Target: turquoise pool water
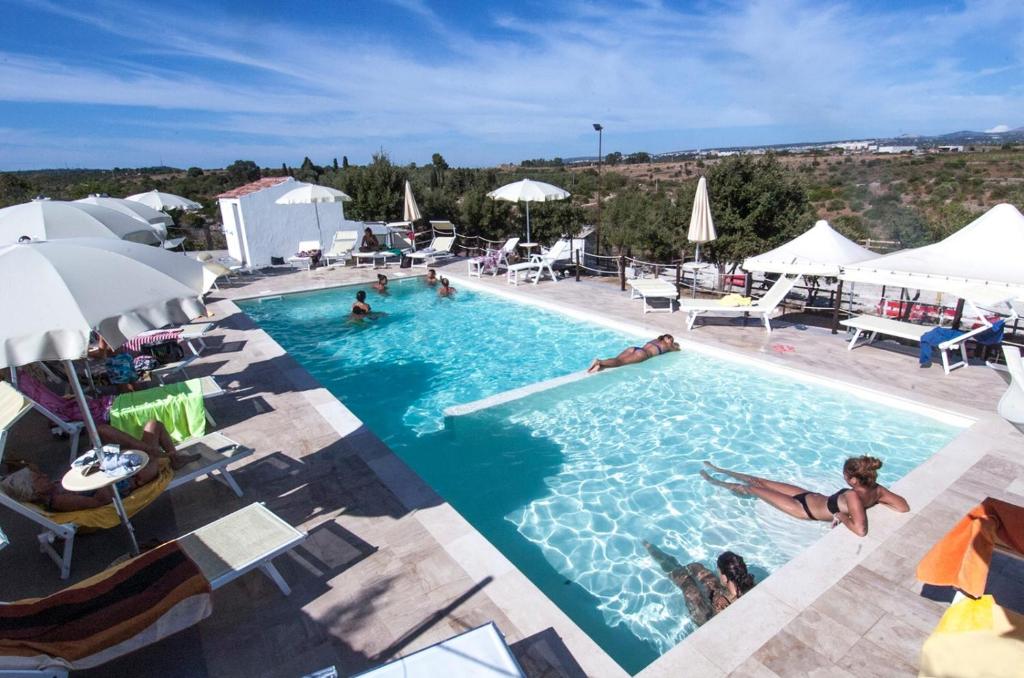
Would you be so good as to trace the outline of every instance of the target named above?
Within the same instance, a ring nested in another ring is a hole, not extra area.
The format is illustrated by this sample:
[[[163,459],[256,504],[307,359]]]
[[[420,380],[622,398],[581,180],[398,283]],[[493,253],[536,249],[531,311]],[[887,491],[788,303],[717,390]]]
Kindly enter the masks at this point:
[[[388,316],[356,325],[343,322],[354,293],[353,287],[241,304],[250,315],[337,396],[629,672],[637,672],[694,630],[681,594],[646,554],[641,541],[649,540],[684,563],[695,560],[712,567],[717,553],[727,548],[743,555],[759,580],[825,533],[828,526],[793,520],[763,504],[710,487],[697,476],[703,460],[829,493],[840,486],[842,459],[865,452],[883,458],[882,482],[892,483],[948,442],[961,429],[912,413],[854,398],[840,391],[780,377],[756,368],[688,352],[613,371],[446,422],[441,413],[447,407],[584,368],[594,355],[614,355],[631,338],[488,295],[461,291],[457,300],[439,300],[418,281],[408,281],[384,298],[368,290],[370,304]]]

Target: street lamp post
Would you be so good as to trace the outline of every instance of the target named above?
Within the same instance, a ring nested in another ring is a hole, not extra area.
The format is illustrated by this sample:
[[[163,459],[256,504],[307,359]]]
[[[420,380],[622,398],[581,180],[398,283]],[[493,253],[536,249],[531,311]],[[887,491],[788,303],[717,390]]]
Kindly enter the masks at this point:
[[[597,123],[593,123],[594,130],[598,132],[599,138],[598,167],[597,213],[596,238],[596,249],[598,254],[600,254],[601,219],[602,191],[602,152],[603,130],[603,125]]]

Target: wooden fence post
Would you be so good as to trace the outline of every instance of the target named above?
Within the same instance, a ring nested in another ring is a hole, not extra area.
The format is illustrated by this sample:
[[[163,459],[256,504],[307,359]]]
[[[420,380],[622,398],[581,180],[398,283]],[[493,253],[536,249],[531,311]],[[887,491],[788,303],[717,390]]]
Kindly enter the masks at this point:
[[[618,262],[619,267],[620,291],[626,291],[625,259],[624,255],[620,254]]]
[[[575,253],[576,255],[576,265],[575,278],[576,282],[580,282],[580,272],[581,260],[580,251],[578,248]]]
[[[839,321],[839,315],[842,297],[844,281],[840,279],[836,288],[833,308],[833,312],[831,333],[834,335],[838,333]]]

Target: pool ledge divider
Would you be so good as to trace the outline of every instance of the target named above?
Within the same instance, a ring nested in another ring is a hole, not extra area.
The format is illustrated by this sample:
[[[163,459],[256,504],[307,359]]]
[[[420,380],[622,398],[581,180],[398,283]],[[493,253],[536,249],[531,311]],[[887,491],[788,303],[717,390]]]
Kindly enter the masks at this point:
[[[453,406],[445,409],[443,413],[445,417],[454,417],[463,416],[520,399],[567,384],[577,382],[593,375],[586,372],[576,372],[570,374],[535,383],[500,393],[465,404]]]

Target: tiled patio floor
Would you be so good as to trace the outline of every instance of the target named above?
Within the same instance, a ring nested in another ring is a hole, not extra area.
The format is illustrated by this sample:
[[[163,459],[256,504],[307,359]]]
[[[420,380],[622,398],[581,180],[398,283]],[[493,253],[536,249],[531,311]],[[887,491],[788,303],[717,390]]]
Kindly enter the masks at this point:
[[[246,278],[214,294],[215,337],[192,375],[213,374],[230,392],[209,405],[223,431],[257,452],[235,475],[247,495],[240,500],[217,483],[204,481],[174,490],[140,513],[134,521],[141,539],[172,538],[252,501],[262,501],[287,521],[310,532],[306,544],[277,562],[294,593],[286,598],[260,574],[251,574],[215,593],[215,614],[195,628],[87,675],[298,676],[332,664],[345,676],[491,620],[503,630],[530,676],[624,675],[612,661],[274,342],[233,305],[230,299],[365,281],[374,277],[370,270],[338,269]],[[863,541],[836,531],[786,566],[790,576],[773,577],[643,672],[651,676],[708,675],[914,675],[919,646],[945,608],[921,597],[912,573],[919,557],[964,511],[988,495],[1024,504],[1023,437],[991,412],[1004,386],[999,376],[987,368],[970,367],[945,378],[940,369],[920,370],[908,355],[871,346],[847,353],[841,335],[783,324],[768,339],[758,327],[708,326],[687,334],[681,313],[640,315],[638,304],[608,283],[564,281],[517,288],[512,294],[618,320],[754,356],[770,362],[841,379],[972,416],[980,421],[920,472],[909,516],[872,512],[872,534]],[[55,567],[35,550],[32,524],[6,512],[0,519],[13,544],[0,554],[6,577],[0,578],[0,600],[44,594],[60,586]],[[114,530],[79,538],[72,580],[95,574],[124,551],[124,533]],[[51,440],[42,419],[31,415],[16,427],[7,452],[42,459],[65,459],[65,443]],[[811,559],[836,559],[836,576],[797,586]],[[480,282],[506,292],[502,277]],[[782,342],[796,350],[780,354],[771,347]],[[460,276],[466,265],[456,262],[447,269]]]

